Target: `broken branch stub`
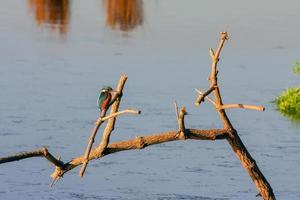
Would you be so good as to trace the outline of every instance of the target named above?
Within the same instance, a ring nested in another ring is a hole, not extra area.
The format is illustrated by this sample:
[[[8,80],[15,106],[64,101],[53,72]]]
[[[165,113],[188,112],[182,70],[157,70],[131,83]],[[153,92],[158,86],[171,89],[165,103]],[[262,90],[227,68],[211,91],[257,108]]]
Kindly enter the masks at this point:
[[[186,106],[185,108],[184,106],[178,114],[178,120],[177,118],[178,126],[178,138],[182,140],[186,139],[187,136],[186,131],[184,120],[184,116],[187,114],[186,110]]]

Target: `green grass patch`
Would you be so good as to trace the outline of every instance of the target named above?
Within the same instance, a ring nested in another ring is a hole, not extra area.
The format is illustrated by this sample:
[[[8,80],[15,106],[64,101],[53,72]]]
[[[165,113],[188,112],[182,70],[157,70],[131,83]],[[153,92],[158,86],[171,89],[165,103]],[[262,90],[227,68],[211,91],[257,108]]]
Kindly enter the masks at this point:
[[[293,72],[298,75],[300,75],[300,61],[296,61],[292,66]]]
[[[280,96],[276,98],[275,102],[279,111],[283,114],[291,118],[296,120],[300,120],[300,87],[295,87],[297,88],[289,88],[284,91]]]

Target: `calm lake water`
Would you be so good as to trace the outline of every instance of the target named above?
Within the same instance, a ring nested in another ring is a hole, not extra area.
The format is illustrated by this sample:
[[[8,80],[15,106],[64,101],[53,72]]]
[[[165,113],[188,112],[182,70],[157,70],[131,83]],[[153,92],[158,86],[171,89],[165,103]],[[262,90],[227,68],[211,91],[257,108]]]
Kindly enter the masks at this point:
[[[92,0],[88,1],[70,0],[2,0],[0,10],[0,156],[37,148],[44,145],[53,153],[66,161],[83,153],[91,130],[98,113],[96,103],[98,90],[104,85],[114,86],[122,73],[129,75],[121,107],[142,109],[142,115],[121,117],[112,136],[112,142],[177,128],[173,104],[175,100],[181,105],[186,105],[189,114],[186,119],[186,127],[207,129],[222,127],[217,115],[210,103],[195,109],[193,105],[196,96],[194,88],[208,88],[207,78],[210,68],[209,47],[216,47],[220,31],[228,31],[231,36],[221,56],[219,79],[224,101],[228,103],[246,103],[266,106],[266,112],[230,110],[228,114],[246,146],[271,185],[278,199],[300,199],[300,126],[279,114],[270,102],[287,87],[299,85],[299,78],[292,73],[291,66],[294,61],[300,59],[300,38],[299,1],[284,1],[274,0],[241,2],[232,0],[221,2],[190,0],[138,0],[129,2],[126,9],[114,1]],[[182,199],[208,200],[217,199],[249,200],[256,199],[257,190],[226,141],[194,141],[188,140],[152,146],[140,151],[121,152],[91,162],[83,180],[77,176],[79,167],[69,173],[53,188],[49,187],[53,166],[43,159],[36,158],[0,165],[0,199],[157,199],[161,200]]]

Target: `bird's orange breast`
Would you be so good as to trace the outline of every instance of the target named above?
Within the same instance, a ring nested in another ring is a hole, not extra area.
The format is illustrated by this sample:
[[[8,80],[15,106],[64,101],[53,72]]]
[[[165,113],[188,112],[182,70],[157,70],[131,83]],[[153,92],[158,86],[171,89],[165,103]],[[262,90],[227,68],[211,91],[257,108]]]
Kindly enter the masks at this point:
[[[101,110],[106,110],[108,107],[111,100],[112,95],[109,93],[108,92],[108,96],[104,101],[101,107]]]

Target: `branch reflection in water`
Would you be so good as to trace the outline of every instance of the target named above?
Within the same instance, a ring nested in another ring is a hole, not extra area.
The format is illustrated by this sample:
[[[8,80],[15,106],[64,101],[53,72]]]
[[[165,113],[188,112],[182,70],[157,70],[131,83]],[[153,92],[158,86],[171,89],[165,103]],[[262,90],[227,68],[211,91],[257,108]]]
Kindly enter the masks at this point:
[[[104,6],[106,10],[106,25],[110,27],[111,29],[124,31],[126,32],[131,31],[137,27],[142,25],[143,23],[144,14],[143,9],[143,4],[142,0],[103,0]]]
[[[70,6],[69,0],[28,0],[29,9],[34,15],[36,23],[40,26],[47,26],[49,25],[52,31],[57,31],[61,34],[66,34],[68,29]]]

